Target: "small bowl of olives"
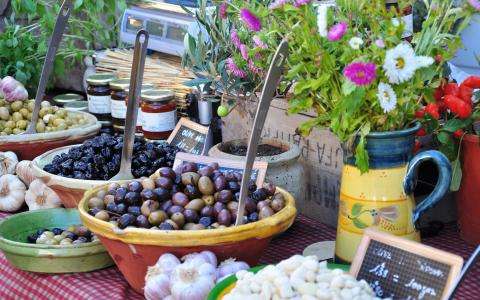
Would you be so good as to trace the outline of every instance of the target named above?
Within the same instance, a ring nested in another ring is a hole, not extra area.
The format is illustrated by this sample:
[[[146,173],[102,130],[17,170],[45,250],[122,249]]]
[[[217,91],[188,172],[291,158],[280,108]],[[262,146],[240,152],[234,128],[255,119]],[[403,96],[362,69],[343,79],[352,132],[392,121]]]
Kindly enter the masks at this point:
[[[94,234],[81,224],[78,210],[74,209],[55,208],[55,209],[36,210],[13,215],[0,222],[0,248],[13,266],[26,271],[45,273],[60,273],[87,272],[112,266],[113,262],[108,253]]]
[[[119,258],[115,260],[120,270],[135,290],[142,291],[147,265],[153,265],[163,253],[169,252],[179,256],[198,251],[209,250],[213,252],[221,259],[233,258],[255,265],[272,238],[288,229],[293,223],[296,213],[295,202],[291,194],[271,184],[257,187],[255,181],[249,181],[243,225],[234,226],[237,216],[239,191],[242,173],[231,171],[223,172],[218,164],[199,165],[192,163],[185,163],[176,171],[169,167],[160,168],[152,177],[143,179],[110,183],[87,192],[79,205],[80,215],[85,226],[101,238],[111,256]]]

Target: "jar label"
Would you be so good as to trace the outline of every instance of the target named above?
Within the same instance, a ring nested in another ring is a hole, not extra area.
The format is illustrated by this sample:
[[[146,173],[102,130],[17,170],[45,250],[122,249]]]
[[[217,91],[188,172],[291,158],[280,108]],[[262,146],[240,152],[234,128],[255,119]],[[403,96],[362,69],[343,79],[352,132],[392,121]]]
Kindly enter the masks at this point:
[[[126,119],[127,107],[125,101],[119,100],[115,100],[111,99],[111,114],[113,118],[120,119]]]
[[[110,101],[111,99],[109,95],[105,96],[88,95],[88,109],[90,113],[99,114],[106,114],[111,112],[111,105]]]
[[[143,121],[142,125],[142,129],[149,132],[164,132],[173,130],[175,126],[176,118],[176,110],[172,110],[174,111],[157,113],[142,112]]]

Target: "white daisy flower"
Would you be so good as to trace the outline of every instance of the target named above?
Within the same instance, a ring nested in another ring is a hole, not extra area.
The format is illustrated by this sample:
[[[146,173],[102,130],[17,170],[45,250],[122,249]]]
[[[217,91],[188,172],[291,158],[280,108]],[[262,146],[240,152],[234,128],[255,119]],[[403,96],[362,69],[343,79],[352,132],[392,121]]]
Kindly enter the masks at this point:
[[[378,87],[378,90],[377,97],[384,112],[387,113],[395,109],[397,102],[397,97],[395,92],[392,87],[388,84],[384,83],[380,83]]]
[[[383,68],[391,84],[398,84],[407,81],[413,77],[415,73],[416,69],[416,64],[415,53],[412,47],[409,44],[403,43],[396,46],[395,48],[387,50],[384,64]]]
[[[418,56],[417,55],[416,60],[417,69],[431,66],[434,62],[434,59],[430,57],[424,56]]]
[[[360,49],[360,48],[364,43],[364,41],[359,37],[353,37],[349,40],[349,44],[352,49],[356,50]]]

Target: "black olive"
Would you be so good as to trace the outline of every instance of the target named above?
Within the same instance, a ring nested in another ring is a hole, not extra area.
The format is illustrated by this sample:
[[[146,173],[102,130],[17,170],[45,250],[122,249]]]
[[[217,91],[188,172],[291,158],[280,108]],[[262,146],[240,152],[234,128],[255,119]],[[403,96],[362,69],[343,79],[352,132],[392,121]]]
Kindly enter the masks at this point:
[[[249,180],[248,185],[247,183],[248,190],[251,194],[252,193],[257,190],[257,186],[255,181],[253,180]]]
[[[164,188],[157,188],[152,191],[157,195],[158,201],[166,201],[170,199],[171,195],[170,191]]]
[[[158,198],[157,193],[156,195],[152,189],[143,189],[140,195],[143,201],[150,200],[157,200]]]
[[[173,207],[173,204],[171,200],[167,200],[169,201],[164,201],[166,202],[162,203],[161,208],[161,210],[165,211],[169,211],[168,210],[172,205]]]
[[[139,193],[141,192],[143,188],[141,183],[138,181],[132,181],[128,183],[128,189],[130,192],[134,192]]]
[[[164,223],[160,224],[159,229],[162,230],[174,230],[174,229],[173,225],[167,222],[162,222]]]
[[[176,175],[172,168],[167,167],[163,167],[159,169],[158,172],[161,177],[167,177],[171,179],[175,179]]]
[[[138,227],[145,228],[150,228],[151,225],[150,224],[147,217],[143,215],[138,215],[136,219],[136,224]]]
[[[35,234],[32,234],[28,236],[27,237],[27,241],[30,243],[36,243],[37,238],[39,237],[38,235],[34,233]]]
[[[60,235],[63,231],[62,229],[58,228],[53,228],[51,231],[56,235]]]
[[[109,212],[116,213],[117,211],[117,205],[113,202],[111,202],[106,205],[106,210]]]
[[[268,196],[268,193],[266,189],[265,188],[261,188],[252,193],[252,199],[256,201],[256,202],[265,200]]]
[[[167,177],[159,177],[159,178],[155,180],[155,184],[157,188],[158,187],[167,189],[171,189],[173,185],[173,182],[171,178]]]
[[[185,221],[188,223],[196,223],[199,221],[199,217],[197,212],[194,210],[187,209],[183,212],[184,218],[185,216]]]
[[[228,188],[233,192],[238,192],[240,190],[240,186],[238,182],[236,181],[229,181],[228,184]]]
[[[258,213],[256,212],[251,213],[248,217],[248,221],[250,222],[254,222],[258,221],[259,217]]]
[[[212,206],[206,205],[208,206],[203,207],[200,213],[201,216],[204,217],[212,217],[214,214],[214,210],[213,206]]]
[[[121,203],[123,202],[126,195],[128,191],[127,189],[123,187],[119,187],[116,191],[114,196],[115,198],[115,203]]]
[[[123,214],[118,221],[118,227],[122,229],[127,228],[125,227],[129,226],[133,225],[136,220],[136,218],[131,214]]]
[[[139,206],[129,206],[127,210],[127,212],[135,216],[139,216],[141,214],[141,210]]]
[[[121,203],[117,205],[117,208],[116,213],[119,214],[124,214],[126,212],[127,208],[125,204],[123,203]]]
[[[125,199],[124,200],[126,204],[131,205],[135,205],[139,204],[141,199],[140,194],[141,193],[135,192],[129,192],[125,195]]]
[[[191,199],[199,198],[200,197],[200,193],[197,187],[189,184],[188,186],[187,184],[184,190],[184,193]]]
[[[102,210],[98,208],[93,208],[88,211],[88,213],[93,216],[94,216],[100,211]]]
[[[73,232],[69,232],[64,236],[67,238],[71,239],[72,241],[76,240],[78,236],[74,233]]]
[[[207,227],[210,226],[212,224],[212,220],[211,217],[202,217],[201,219],[200,217],[199,224],[205,225],[203,226]]]

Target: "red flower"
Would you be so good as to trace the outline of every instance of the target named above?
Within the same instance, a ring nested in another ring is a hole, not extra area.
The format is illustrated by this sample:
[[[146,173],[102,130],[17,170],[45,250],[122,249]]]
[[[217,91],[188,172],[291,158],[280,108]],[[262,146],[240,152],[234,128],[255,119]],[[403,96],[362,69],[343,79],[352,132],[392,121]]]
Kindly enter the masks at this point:
[[[415,113],[415,118],[420,119],[424,118],[425,114],[425,108],[423,107],[421,108],[417,111]]]
[[[442,86],[439,86],[439,87],[435,89],[433,96],[437,102],[442,100],[442,99],[444,95],[444,90]]]
[[[469,118],[472,113],[472,108],[470,105],[463,101],[461,101],[457,103],[457,111],[455,112],[460,119],[465,119]]]
[[[435,103],[429,103],[425,108],[426,115],[427,114],[431,116],[431,117],[435,119],[439,119],[440,117],[439,110],[439,106]]]
[[[424,128],[420,128],[416,134],[418,137],[421,137],[426,135],[427,133],[425,129]]]
[[[453,133],[454,137],[459,138],[461,138],[463,136],[464,132],[462,129],[459,129],[457,130]]]
[[[445,95],[450,95],[459,96],[459,89],[458,84],[454,83],[449,83],[445,85],[444,91]]]
[[[480,76],[469,76],[463,83],[463,85],[467,86],[473,89],[480,89]]]
[[[459,90],[459,97],[465,102],[470,105],[472,105],[472,102],[473,88],[470,87],[464,84],[461,84]]]

